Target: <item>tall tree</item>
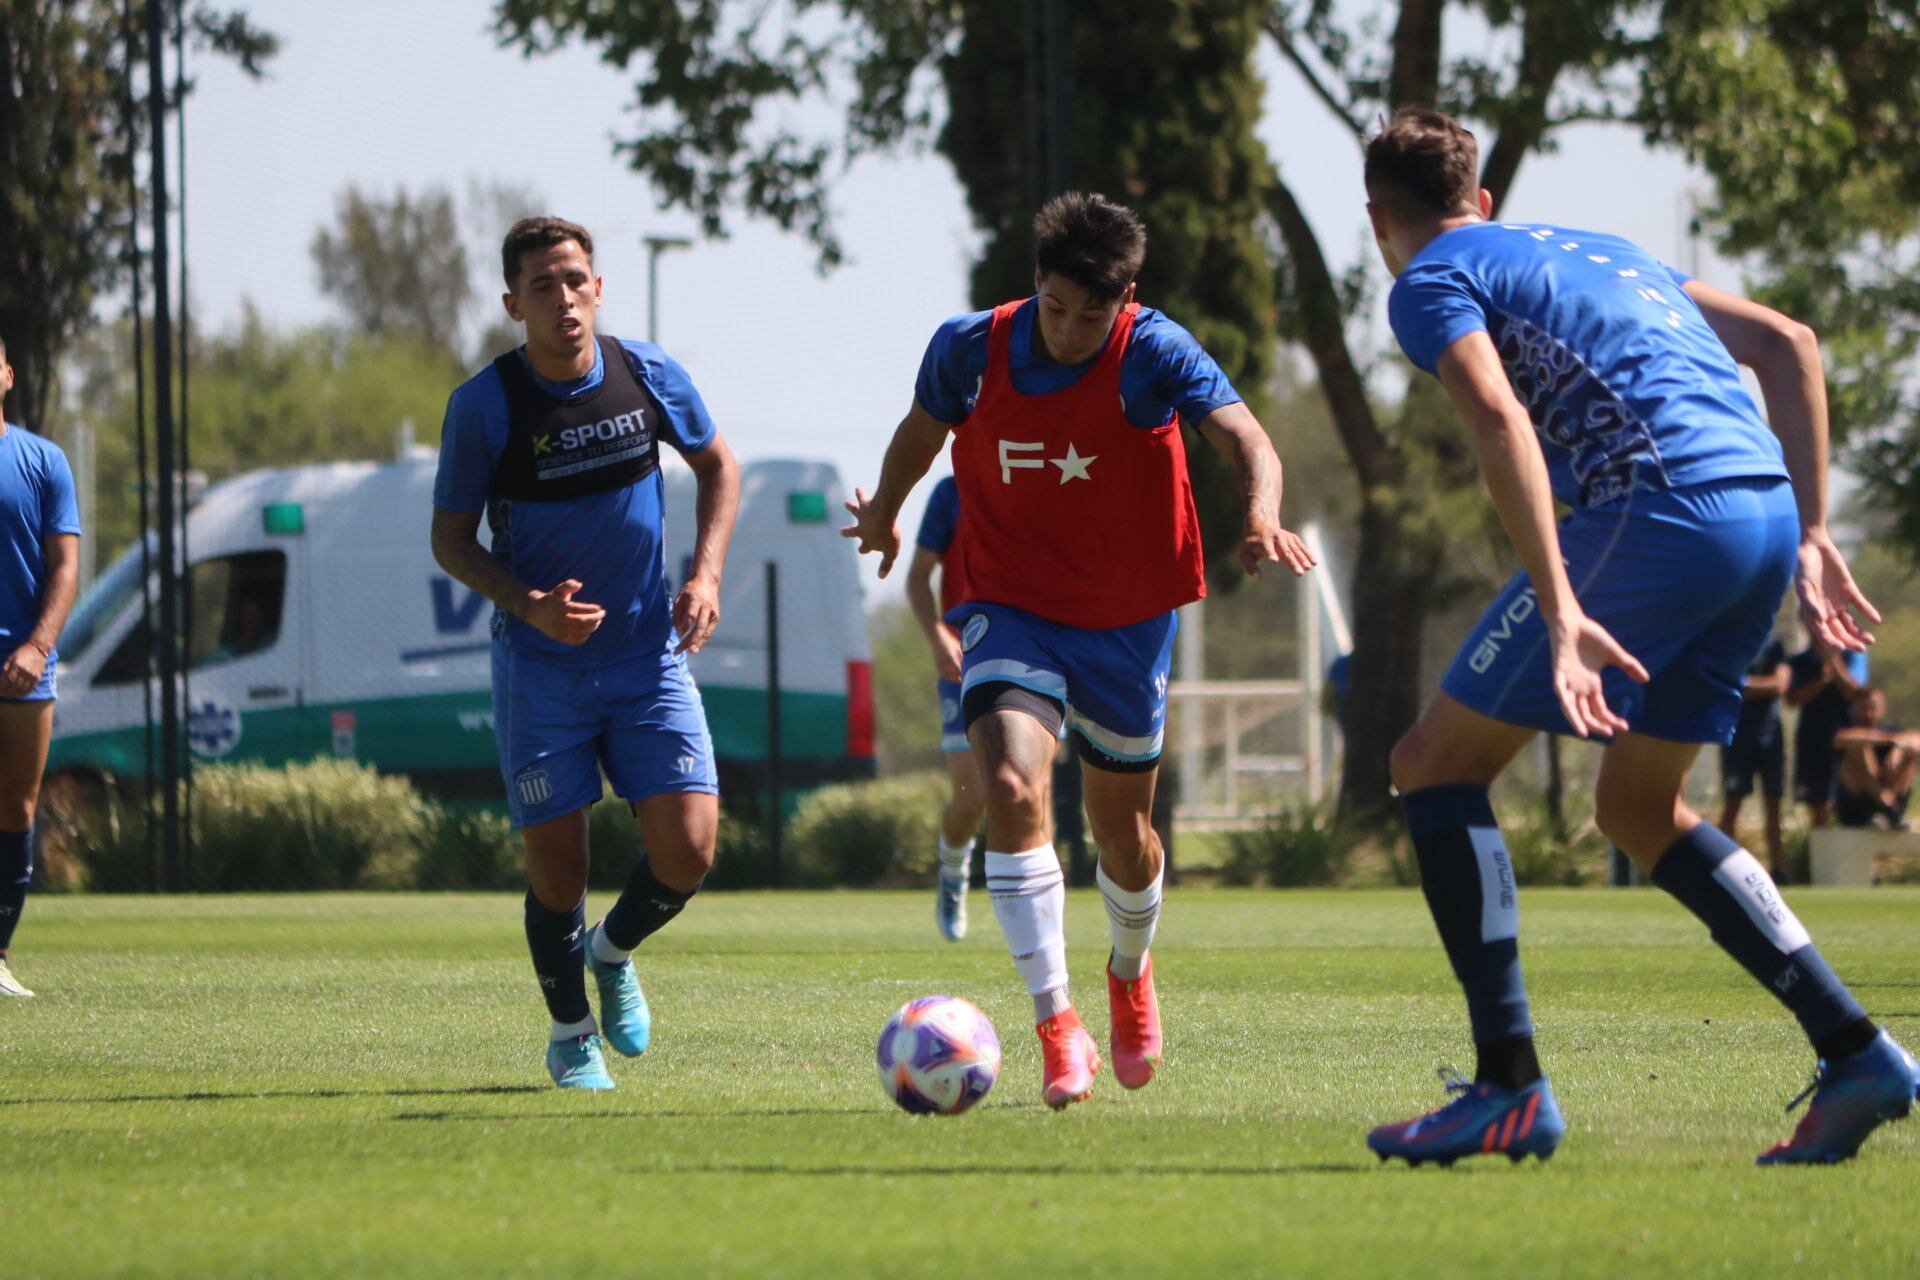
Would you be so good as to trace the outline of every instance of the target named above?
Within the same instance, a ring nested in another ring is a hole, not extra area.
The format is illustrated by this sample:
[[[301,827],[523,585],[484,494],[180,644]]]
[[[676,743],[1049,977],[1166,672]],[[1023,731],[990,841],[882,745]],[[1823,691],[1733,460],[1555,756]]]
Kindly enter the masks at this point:
[[[126,266],[129,176],[145,143],[145,111],[126,109],[129,98],[147,91],[127,79],[129,53],[120,0],[0,0],[0,247],[0,330],[19,378],[8,404],[9,413],[43,431],[55,413],[55,368],[64,349],[90,323],[98,297],[121,280]],[[251,26],[243,15],[176,0],[153,0],[167,5],[168,30],[179,17],[195,47],[233,58],[248,74],[258,75],[277,47],[274,38]],[[134,24],[132,59],[136,66],[144,56],[145,24]]]
[[[354,331],[375,340],[402,336],[452,352],[459,349],[459,335],[475,290],[453,195],[438,186],[415,193],[397,189],[391,197],[379,197],[350,186],[337,200],[334,225],[317,230],[310,247],[322,292],[339,304]]]
[[[1381,813],[1389,794],[1388,749],[1418,711],[1424,626],[1445,588],[1449,525],[1471,466],[1451,415],[1423,383],[1398,411],[1382,412],[1349,332],[1366,298],[1365,271],[1341,271],[1304,211],[1285,166],[1267,165],[1252,146],[1246,30],[1254,23],[1358,149],[1374,116],[1406,104],[1434,103],[1471,121],[1484,136],[1483,184],[1503,202],[1528,158],[1556,145],[1558,131],[1578,121],[1620,120],[1661,144],[1704,115],[1724,122],[1729,160],[1708,170],[1724,180],[1743,147],[1755,186],[1764,180],[1773,141],[1742,133],[1741,81],[1728,75],[1744,25],[1774,21],[1782,50],[1811,30],[1845,56],[1914,29],[1906,0],[1655,0],[1148,0],[1124,6],[1074,6],[1074,181],[1141,204],[1157,238],[1149,272],[1184,253],[1213,263],[1188,279],[1148,280],[1244,378],[1264,365],[1266,272],[1238,275],[1247,249],[1273,237],[1281,331],[1307,350],[1359,492],[1351,698],[1342,806],[1357,817]],[[859,154],[927,140],[945,109],[939,148],[953,160],[988,242],[974,285],[980,300],[1015,284],[1017,206],[1032,203],[1022,173],[1025,58],[1020,0],[787,0],[783,5],[722,0],[496,0],[497,28],[504,42],[535,53],[582,41],[637,77],[640,132],[617,145],[670,205],[692,210],[718,235],[735,209],[808,235],[829,264],[841,258],[828,196],[831,177]],[[1875,116],[1872,93],[1853,95],[1878,149],[1911,154],[1913,113]],[[794,104],[827,97],[844,80],[854,86],[838,130],[809,134]],[[1910,60],[1885,59],[1870,70],[1895,103],[1914,93]],[[1713,66],[1689,66],[1685,33],[1698,27],[1730,46]],[[1231,230],[1204,210],[1219,190],[1238,225]],[[1679,107],[1716,86],[1722,95],[1688,117]],[[1472,24],[1472,40],[1446,40],[1449,19]],[[1806,225],[1811,219],[1776,201],[1777,218]],[[1816,115],[1788,136],[1817,133],[1826,120]],[[1184,223],[1180,201],[1198,192],[1192,221]]]
[[[1715,197],[1701,213],[1705,231],[1752,266],[1765,297],[1818,329],[1827,359],[1835,430],[1872,500],[1890,516],[1898,545],[1920,560],[1920,129],[1920,7],[1911,0],[1779,0],[1742,6],[1674,0],[1654,51],[1641,114],[1660,137],[1683,150],[1715,177]]]

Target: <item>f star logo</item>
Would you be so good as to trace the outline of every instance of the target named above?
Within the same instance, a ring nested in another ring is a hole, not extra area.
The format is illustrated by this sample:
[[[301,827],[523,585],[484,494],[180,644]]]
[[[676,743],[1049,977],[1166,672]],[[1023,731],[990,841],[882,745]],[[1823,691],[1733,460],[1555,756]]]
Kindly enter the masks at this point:
[[[1089,465],[1097,460],[1097,455],[1080,455],[1071,441],[1064,456],[1059,458],[1048,458],[1041,456],[1046,446],[1044,442],[1019,442],[1002,439],[999,443],[999,458],[1003,484],[1011,484],[1013,471],[1017,469],[1043,470],[1049,464],[1060,469],[1060,485],[1076,479],[1091,480]]]

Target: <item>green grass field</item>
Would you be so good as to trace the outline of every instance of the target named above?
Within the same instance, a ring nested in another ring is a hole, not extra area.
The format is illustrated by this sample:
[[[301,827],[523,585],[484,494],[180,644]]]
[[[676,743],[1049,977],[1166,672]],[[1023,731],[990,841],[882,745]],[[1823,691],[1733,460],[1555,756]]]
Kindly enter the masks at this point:
[[[1038,1047],[989,910],[976,898],[974,936],[955,948],[937,941],[927,894],[707,895],[640,956],[657,1020],[654,1049],[639,1062],[616,1061],[617,1093],[565,1096],[547,1086],[540,1062],[545,1026],[511,896],[324,896],[34,899],[15,952],[20,973],[42,998],[0,1006],[0,1272],[6,1276],[957,1275],[1856,1275],[1920,1275],[1920,1137],[1909,1123],[1884,1129],[1849,1167],[1757,1170],[1751,1158],[1790,1127],[1780,1110],[1812,1066],[1795,1028],[1676,905],[1654,891],[1530,891],[1522,896],[1523,943],[1542,1044],[1571,1132],[1552,1164],[1470,1161],[1450,1171],[1378,1166],[1360,1142],[1367,1127],[1438,1103],[1437,1062],[1471,1066],[1461,1003],[1416,891],[1174,892],[1156,955],[1169,1045],[1160,1081],[1135,1095],[1103,1078],[1092,1101],[1056,1116],[1038,1104]],[[871,1051],[882,1021],[909,996],[942,990],[974,998],[997,1020],[1008,1050],[1000,1085],[977,1110],[959,1119],[905,1117],[877,1089]],[[1873,1015],[1920,1042],[1920,891],[1799,892],[1800,913]],[[1104,1038],[1104,914],[1089,894],[1070,905],[1074,973],[1090,1025]]]

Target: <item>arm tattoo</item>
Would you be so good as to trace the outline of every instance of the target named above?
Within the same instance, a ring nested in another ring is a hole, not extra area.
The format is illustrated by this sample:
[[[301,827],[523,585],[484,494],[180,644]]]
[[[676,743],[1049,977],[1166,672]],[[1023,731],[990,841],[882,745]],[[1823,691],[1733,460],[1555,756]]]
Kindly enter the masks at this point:
[[[480,546],[477,539],[479,515],[455,512],[436,507],[433,514],[431,541],[435,561],[452,577],[479,593],[505,612],[518,617],[525,606],[531,588],[518,580],[506,562]]]

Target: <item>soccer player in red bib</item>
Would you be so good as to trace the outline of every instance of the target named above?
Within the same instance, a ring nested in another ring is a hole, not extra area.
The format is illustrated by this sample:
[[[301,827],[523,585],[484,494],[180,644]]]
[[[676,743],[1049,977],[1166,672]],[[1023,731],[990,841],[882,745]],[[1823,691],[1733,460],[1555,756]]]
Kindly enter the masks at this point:
[[[1148,818],[1161,748],[1176,609],[1205,595],[1202,549],[1181,434],[1183,418],[1234,462],[1246,500],[1241,563],[1254,576],[1270,561],[1304,574],[1314,562],[1302,543],[1280,526],[1281,468],[1267,435],[1217,365],[1179,324],[1135,302],[1135,280],[1145,256],[1146,230],[1133,212],[1098,195],[1070,192],[1049,202],[1035,218],[1035,296],[953,318],[938,329],[922,364],[913,406],[895,433],[874,495],[856,489],[846,534],[880,557],[883,578],[900,552],[897,512],[952,434],[952,462],[963,518],[956,542],[965,567],[966,599],[946,614],[963,648],[961,709],[988,803],[988,891],[1017,969],[1032,996],[1044,1060],[1043,1099],[1056,1109],[1088,1096],[1102,1060],[1068,996],[1062,868],[1046,832],[1055,736],[1065,725],[1082,760],[1086,808],[1100,852],[1098,879],[1112,925],[1108,980],[1114,1073],[1128,1089],[1148,1084],[1160,1059],[1161,1035],[1149,950],[1160,911],[1163,856]]]

